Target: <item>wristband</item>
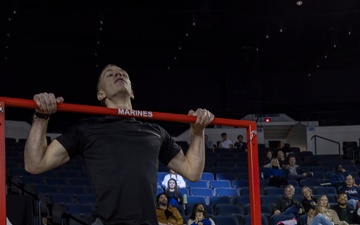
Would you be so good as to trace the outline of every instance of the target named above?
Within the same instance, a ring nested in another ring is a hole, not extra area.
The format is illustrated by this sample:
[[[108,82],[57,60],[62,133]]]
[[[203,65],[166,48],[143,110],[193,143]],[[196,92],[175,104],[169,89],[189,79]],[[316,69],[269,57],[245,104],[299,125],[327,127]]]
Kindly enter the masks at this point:
[[[38,112],[37,112],[35,109],[34,114],[37,118],[44,119],[48,120],[49,119],[51,114],[46,114]]]

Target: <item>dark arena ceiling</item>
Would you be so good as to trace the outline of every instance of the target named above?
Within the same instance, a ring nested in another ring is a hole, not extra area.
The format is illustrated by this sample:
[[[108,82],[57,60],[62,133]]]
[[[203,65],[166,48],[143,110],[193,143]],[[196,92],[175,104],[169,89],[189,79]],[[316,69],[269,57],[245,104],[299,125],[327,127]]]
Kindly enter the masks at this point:
[[[256,0],[219,1],[211,0],[189,1],[95,1],[2,0],[0,4],[0,25],[1,29],[0,44],[0,67],[1,81],[0,96],[15,97],[30,99],[37,92],[51,92],[63,96],[68,103],[99,105],[96,99],[96,82],[101,69],[108,64],[116,64],[126,70],[130,75],[135,93],[134,108],[139,109],[186,114],[189,109],[200,107],[208,108],[218,116],[239,119],[248,114],[285,113],[297,120],[317,120],[324,125],[360,124],[359,78],[360,64],[360,1],[354,0],[276,0],[272,1]],[[14,109],[7,115],[10,119],[27,116],[32,113]]]

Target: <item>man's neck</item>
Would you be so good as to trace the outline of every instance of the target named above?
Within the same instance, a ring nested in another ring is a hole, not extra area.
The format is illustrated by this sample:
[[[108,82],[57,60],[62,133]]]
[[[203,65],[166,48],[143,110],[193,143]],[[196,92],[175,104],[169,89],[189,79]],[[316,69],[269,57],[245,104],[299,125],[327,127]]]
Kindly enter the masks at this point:
[[[127,109],[130,110],[132,109],[131,99],[128,97],[115,97],[113,98],[107,98],[105,102],[107,108]]]
[[[165,205],[160,205],[159,203],[159,208],[163,209],[164,210],[168,209],[167,208],[167,206]]]
[[[346,204],[339,204],[339,207],[342,208],[346,208]]]

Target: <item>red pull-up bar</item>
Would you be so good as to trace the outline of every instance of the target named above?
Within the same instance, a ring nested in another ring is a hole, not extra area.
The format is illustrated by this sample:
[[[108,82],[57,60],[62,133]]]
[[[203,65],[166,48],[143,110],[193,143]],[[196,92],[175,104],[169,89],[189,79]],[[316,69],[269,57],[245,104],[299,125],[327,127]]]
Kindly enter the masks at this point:
[[[247,129],[248,149],[248,163],[249,177],[250,199],[251,208],[250,213],[252,220],[252,224],[261,225],[260,189],[258,157],[258,151],[256,129],[256,123],[252,121],[237,120],[231,119],[215,118],[211,124],[216,125],[221,125],[237,127],[242,127]],[[64,103],[60,103],[57,105],[58,111],[91,114],[106,115],[125,116],[143,119],[158,120],[174,122],[191,123],[196,121],[196,117],[192,116],[168,113],[139,110],[128,110],[108,108],[99,106],[93,106]],[[5,150],[5,106],[23,108],[30,108],[35,109],[37,106],[34,100],[30,100],[4,97],[0,97],[0,210],[0,225],[2,220],[6,224],[6,181]]]

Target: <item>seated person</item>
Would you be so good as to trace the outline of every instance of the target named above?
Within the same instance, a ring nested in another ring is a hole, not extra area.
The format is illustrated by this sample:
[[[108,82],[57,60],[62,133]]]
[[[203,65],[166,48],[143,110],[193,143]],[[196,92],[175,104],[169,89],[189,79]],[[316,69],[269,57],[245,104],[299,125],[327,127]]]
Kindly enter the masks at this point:
[[[302,202],[294,201],[293,197],[295,193],[295,189],[293,185],[287,185],[284,190],[284,196],[283,196],[277,200],[273,209],[273,216],[282,215],[291,215],[298,220],[300,219],[300,215],[304,214],[304,209],[301,203]]]
[[[308,218],[307,224],[314,225],[320,225],[318,224],[327,225],[335,225],[333,224],[342,225],[347,225],[349,224],[345,221],[340,221],[340,220],[336,211],[330,208],[330,203],[329,205],[328,199],[326,195],[323,195],[318,198],[314,216],[313,218],[309,217]]]
[[[269,186],[274,186],[278,187],[287,185],[288,183],[288,182],[285,175],[285,171],[280,168],[279,162],[277,158],[273,158],[271,161],[271,163],[272,167],[266,169],[266,174],[265,178],[268,179],[269,179]]]
[[[168,187],[164,193],[167,196],[168,200],[168,204],[171,206],[178,205],[182,205],[183,203],[183,198],[182,193],[178,191],[177,183],[175,179],[174,178],[170,178],[168,182]]]
[[[233,147],[232,141],[227,138],[227,135],[224,131],[221,135],[221,140],[219,141],[218,148],[232,149]]]
[[[190,225],[211,225],[211,221],[207,218],[207,215],[205,211],[203,210],[197,210],[195,214],[195,221]]]
[[[349,224],[353,224],[353,216],[354,210],[347,206],[348,199],[346,194],[344,193],[342,193],[338,195],[337,200],[338,204],[333,207],[333,208],[337,213],[339,217],[340,221],[344,221],[348,223]]]
[[[343,185],[345,184],[345,182],[346,176],[350,174],[350,173],[343,168],[341,164],[339,164],[335,166],[335,172],[331,173],[330,178],[331,186],[338,188]]]
[[[294,155],[290,155],[288,158],[288,164],[284,166],[284,169],[286,173],[287,178],[290,179],[294,179],[299,180],[307,177],[311,177],[313,176],[312,172],[305,173],[301,168],[300,166],[296,164],[296,158]]]
[[[281,169],[282,168],[287,164],[285,154],[282,150],[278,150],[276,154],[276,157],[279,161]]]
[[[204,136],[205,142],[205,148],[210,150],[213,151],[215,150],[216,146],[217,145],[213,144],[214,143],[210,140],[209,139],[208,135],[205,134]]]
[[[347,175],[345,181],[345,185],[341,186],[338,191],[340,193],[338,194],[344,193],[347,195],[348,201],[347,203],[349,207],[353,210],[356,209],[357,206],[360,198],[360,189],[359,187],[354,185],[354,179],[351,174]]]
[[[180,213],[177,209],[178,208],[174,207],[168,206],[168,200],[165,194],[163,193],[162,193],[157,196],[157,205],[156,210],[157,218],[159,225],[166,225],[170,224],[177,225],[183,225],[184,220],[183,219]]]
[[[193,223],[196,219],[196,211],[200,210],[205,211],[205,207],[201,204],[199,203],[197,203],[193,206],[191,214],[187,222],[187,225],[192,225]],[[211,218],[207,218],[210,220],[211,224],[211,225],[215,225],[215,223]]]
[[[247,152],[247,143],[243,141],[243,137],[242,135],[238,135],[238,138],[237,136],[238,141],[234,143],[234,148],[237,148],[235,149],[241,152]]]
[[[180,175],[175,172],[176,171],[171,170],[170,169],[169,174],[165,175],[165,176],[162,182],[162,186],[166,189],[168,188],[168,183],[169,179],[173,178],[174,180],[175,178],[178,187],[181,188],[185,188],[186,186],[186,184],[184,178]]]
[[[273,157],[273,153],[272,150],[269,149],[265,151],[265,155],[264,157],[260,159],[260,166],[267,168],[271,168],[272,167],[271,165],[271,161]]]

